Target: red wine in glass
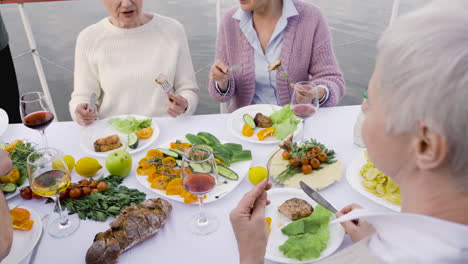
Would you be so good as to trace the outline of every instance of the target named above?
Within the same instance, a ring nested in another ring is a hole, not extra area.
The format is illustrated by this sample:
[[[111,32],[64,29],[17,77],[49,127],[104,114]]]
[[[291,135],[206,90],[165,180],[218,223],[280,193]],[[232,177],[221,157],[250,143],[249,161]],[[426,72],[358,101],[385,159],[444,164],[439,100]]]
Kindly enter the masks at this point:
[[[38,111],[40,112],[35,112],[28,115],[24,117],[24,125],[32,129],[34,129],[42,131],[44,130],[50,125],[54,118],[54,116],[52,113],[44,111]]]
[[[297,104],[299,105],[294,105],[292,108],[292,112],[297,116],[300,118],[304,118],[304,119],[309,117],[316,113],[316,110],[314,106],[310,104]]]
[[[203,195],[208,193],[216,186],[216,182],[215,177],[214,178],[211,174],[205,173],[193,173],[188,177],[184,178],[183,183],[184,188],[189,192],[196,195]]]

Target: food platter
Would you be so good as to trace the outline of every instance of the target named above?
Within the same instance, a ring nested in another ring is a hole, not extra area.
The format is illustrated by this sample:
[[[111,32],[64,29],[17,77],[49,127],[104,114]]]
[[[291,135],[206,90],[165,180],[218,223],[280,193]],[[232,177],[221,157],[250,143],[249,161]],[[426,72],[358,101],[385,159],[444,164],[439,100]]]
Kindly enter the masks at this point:
[[[263,104],[257,104],[248,106],[238,109],[229,115],[227,122],[227,126],[229,131],[235,136],[240,139],[247,142],[259,144],[276,144],[282,141],[272,137],[268,137],[262,141],[258,140],[256,135],[250,136],[252,137],[247,137],[242,134],[242,129],[245,123],[243,117],[246,113],[253,117],[258,113],[261,113],[266,116],[269,116],[275,112],[280,110],[283,108],[277,105]],[[296,134],[302,129],[302,123],[298,123],[296,131],[293,133]],[[262,129],[259,128],[255,128],[255,134]]]
[[[101,157],[105,157],[112,151],[102,152],[96,152],[94,149],[94,142],[99,139],[112,135],[118,135],[122,144],[122,146],[118,149],[126,149],[131,155],[145,149],[154,143],[157,138],[158,138],[160,133],[160,129],[153,119],[151,126],[153,130],[153,134],[150,138],[140,141],[136,149],[129,148],[128,143],[128,135],[117,131],[109,122],[110,119],[117,118],[123,119],[129,117],[133,117],[139,120],[145,119],[149,118],[148,117],[137,115],[121,115],[107,118],[102,120],[99,120],[88,126],[83,128],[80,138],[80,145],[83,151],[84,151],[91,155]]]
[[[236,173],[240,177],[236,180],[232,180],[225,178],[221,176],[218,176],[218,183],[214,190],[207,194],[205,200],[204,198],[203,203],[210,203],[221,199],[226,196],[237,187],[244,178],[245,178],[252,163],[252,159],[247,161],[242,161],[231,164],[228,168]],[[141,184],[149,190],[165,198],[173,200],[179,202],[184,203],[184,199],[178,195],[167,195],[166,192],[167,191],[151,188],[151,183],[147,181],[147,177],[143,176],[137,174],[136,176],[139,183]],[[174,142],[177,140],[175,139],[159,146],[158,148],[169,149],[170,142]]]
[[[362,168],[366,163],[366,158],[363,150],[351,163],[347,169],[346,176],[348,182],[351,187],[359,193],[372,201],[381,205],[394,211],[401,212],[401,206],[393,203],[375,195],[366,190],[366,189],[362,184],[363,177],[361,176],[360,172]]]
[[[28,210],[31,214],[30,219],[34,221],[34,224],[31,230],[27,231],[13,230],[13,241],[10,253],[2,262],[2,264],[16,264],[22,262],[33,250],[35,246],[38,242],[43,231],[41,218],[39,214],[35,211],[30,208],[20,206],[20,207]]]
[[[266,207],[266,217],[271,217],[272,220],[271,225],[271,233],[270,233],[266,250],[265,258],[272,261],[280,263],[307,263],[316,262],[329,256],[335,252],[341,245],[345,234],[344,228],[339,224],[330,224],[329,228],[330,236],[326,249],[322,252],[319,258],[304,261],[300,261],[286,257],[278,248],[281,245],[289,238],[281,232],[281,228],[292,222],[290,219],[282,215],[278,211],[278,207],[284,202],[292,198],[297,198],[305,200],[315,208],[317,204],[301,190],[289,188],[275,188],[268,191],[268,198],[272,203]],[[335,219],[334,214],[331,220]]]

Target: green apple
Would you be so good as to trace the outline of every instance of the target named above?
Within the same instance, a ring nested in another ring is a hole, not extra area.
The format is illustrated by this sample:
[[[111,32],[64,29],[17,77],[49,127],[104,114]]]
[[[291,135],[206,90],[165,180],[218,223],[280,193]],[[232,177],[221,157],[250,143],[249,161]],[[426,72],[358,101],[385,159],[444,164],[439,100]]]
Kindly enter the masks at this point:
[[[127,177],[129,175],[132,168],[132,158],[130,154],[126,150],[120,149],[122,150],[117,150],[112,152],[107,156],[106,161],[106,167],[110,174],[119,176],[123,177]]]

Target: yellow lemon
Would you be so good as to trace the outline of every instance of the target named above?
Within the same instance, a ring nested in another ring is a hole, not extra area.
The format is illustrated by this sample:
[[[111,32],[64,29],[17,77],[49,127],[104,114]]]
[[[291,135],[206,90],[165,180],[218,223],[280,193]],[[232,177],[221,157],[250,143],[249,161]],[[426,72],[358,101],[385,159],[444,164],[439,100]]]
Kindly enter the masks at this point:
[[[69,170],[72,171],[75,166],[75,158],[74,160],[73,156],[69,155],[64,155],[63,158],[65,162],[66,163]]]
[[[59,159],[56,159],[52,164],[52,168],[56,170],[64,170],[65,168],[65,164],[64,166],[63,160]]]
[[[96,159],[89,157],[84,157],[77,161],[75,169],[78,174],[84,177],[91,177],[95,175],[102,167],[102,166]]]
[[[261,182],[265,179],[268,178],[268,173],[267,169],[261,166],[256,166],[258,167],[254,167],[250,168],[248,176],[250,181],[255,185],[256,185]]]

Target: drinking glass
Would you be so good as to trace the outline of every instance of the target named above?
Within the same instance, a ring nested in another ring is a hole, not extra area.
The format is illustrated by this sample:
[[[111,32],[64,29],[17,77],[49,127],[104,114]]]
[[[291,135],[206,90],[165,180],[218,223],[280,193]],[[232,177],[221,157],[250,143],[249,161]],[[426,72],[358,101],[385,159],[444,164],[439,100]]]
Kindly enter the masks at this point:
[[[218,174],[217,169],[212,151],[206,147],[202,146],[196,146],[186,150],[184,153],[181,166],[182,171],[181,176],[182,184],[185,190],[197,196],[199,200],[199,212],[190,218],[189,224],[189,228],[192,233],[199,235],[207,235],[214,232],[218,229],[219,222],[216,216],[205,212],[203,204],[204,195],[213,190],[217,184],[217,180]]]
[[[62,157],[62,153],[58,150],[53,148],[43,148],[37,150],[29,155],[27,159],[27,168],[31,190],[37,195],[53,199],[59,212],[59,217],[50,223],[48,230],[51,235],[58,238],[66,237],[76,231],[80,223],[79,219],[76,215],[67,217],[62,211],[59,197],[61,192],[65,191],[70,184],[71,180],[68,168]]]
[[[31,93],[26,93],[20,96],[20,111],[22,120],[24,125],[29,128],[39,131],[43,139],[44,146],[47,147],[48,145],[47,139],[45,133],[45,129],[50,125],[54,118],[54,116],[51,111],[47,98],[40,92],[29,92]]]
[[[319,103],[318,90],[316,84],[310,81],[305,81],[301,82],[297,82],[294,87],[291,102],[291,107],[292,111],[296,116],[300,118],[303,127],[302,134],[296,142],[303,143],[306,141],[306,125],[305,121],[310,117],[316,113],[319,107]]]

